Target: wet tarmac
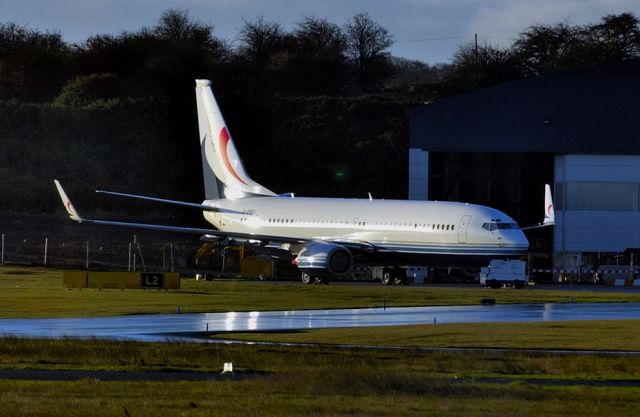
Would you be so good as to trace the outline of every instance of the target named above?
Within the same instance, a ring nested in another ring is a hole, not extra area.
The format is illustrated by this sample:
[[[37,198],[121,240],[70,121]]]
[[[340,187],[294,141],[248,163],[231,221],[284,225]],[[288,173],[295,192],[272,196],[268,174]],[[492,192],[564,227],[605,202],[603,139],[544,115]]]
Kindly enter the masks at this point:
[[[14,319],[0,319],[0,335],[36,338],[102,338],[144,341],[165,341],[183,339],[183,334],[200,332],[251,331],[281,331],[307,329],[405,325],[414,324],[530,322],[573,320],[601,320],[640,319],[640,303],[610,303],[568,304],[535,304],[421,307],[285,311],[150,315],[88,318]]]

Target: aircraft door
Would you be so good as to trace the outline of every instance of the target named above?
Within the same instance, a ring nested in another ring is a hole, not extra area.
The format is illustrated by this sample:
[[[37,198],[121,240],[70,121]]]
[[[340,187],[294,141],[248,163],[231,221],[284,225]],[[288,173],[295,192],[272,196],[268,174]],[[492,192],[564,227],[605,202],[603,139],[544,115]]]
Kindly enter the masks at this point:
[[[467,241],[467,232],[468,226],[472,217],[472,216],[468,215],[464,215],[466,216],[463,216],[460,222],[458,230],[458,242],[461,243],[466,243]]]

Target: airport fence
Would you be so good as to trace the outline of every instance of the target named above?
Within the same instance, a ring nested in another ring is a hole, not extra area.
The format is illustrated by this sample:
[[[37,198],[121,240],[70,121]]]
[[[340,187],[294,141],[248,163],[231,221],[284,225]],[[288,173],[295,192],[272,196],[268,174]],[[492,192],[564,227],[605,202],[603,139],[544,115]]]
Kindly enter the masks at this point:
[[[141,239],[134,235],[129,239],[103,237],[83,239],[64,239],[57,236],[36,238],[7,233],[0,233],[0,264],[5,265],[9,264],[72,269],[117,270],[141,271],[145,270],[160,271],[187,271],[193,269],[190,264],[192,256],[200,246],[200,242],[192,240]]]

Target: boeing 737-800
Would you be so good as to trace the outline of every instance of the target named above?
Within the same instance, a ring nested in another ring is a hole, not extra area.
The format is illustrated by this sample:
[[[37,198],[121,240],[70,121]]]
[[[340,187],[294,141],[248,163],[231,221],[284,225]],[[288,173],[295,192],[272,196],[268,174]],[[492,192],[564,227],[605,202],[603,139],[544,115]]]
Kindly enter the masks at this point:
[[[196,93],[205,194],[205,200],[200,204],[105,191],[101,193],[199,209],[215,229],[205,229],[88,219],[81,217],[75,209],[58,181],[54,180],[64,205],[72,219],[81,223],[91,223],[189,233],[201,235],[206,239],[234,239],[263,244],[280,244],[292,251],[305,283],[322,282],[331,278],[351,274],[355,264],[386,266],[386,282],[402,282],[404,272],[400,267],[404,265],[453,266],[486,266],[490,259],[519,257],[528,251],[529,243],[521,228],[512,218],[493,208],[472,204],[452,202],[297,197],[291,194],[278,195],[250,178],[243,165],[217,103],[208,80],[196,80]],[[554,214],[549,185],[545,189],[545,219],[539,227],[554,224]]]

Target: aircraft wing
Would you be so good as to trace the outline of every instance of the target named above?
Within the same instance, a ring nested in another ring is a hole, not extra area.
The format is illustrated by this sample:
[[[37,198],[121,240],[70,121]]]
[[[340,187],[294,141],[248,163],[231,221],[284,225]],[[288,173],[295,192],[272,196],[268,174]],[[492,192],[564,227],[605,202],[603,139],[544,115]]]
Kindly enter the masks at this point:
[[[103,220],[89,219],[82,217],[75,208],[58,180],[54,180],[55,184],[64,206],[68,213],[71,219],[79,223],[88,223],[102,225],[163,231],[202,235],[214,238],[218,237],[222,238],[226,237],[240,239],[268,241],[278,243],[304,243],[310,240],[283,236],[275,236],[247,233],[227,232],[214,229],[184,227],[163,225]],[[215,208],[197,204],[185,203],[172,200],[157,199],[152,197],[137,196],[127,194],[107,192],[101,192],[104,193],[152,201],[164,202],[170,204],[175,204],[195,208],[202,208],[206,207],[207,210],[218,210]]]
[[[63,203],[71,219],[79,223],[88,223],[102,225],[182,233],[201,235],[202,237],[214,239],[219,238],[228,238],[252,240],[277,243],[294,243],[301,244],[309,242],[313,240],[324,241],[341,245],[349,249],[369,252],[377,250],[376,246],[368,242],[353,240],[338,241],[332,240],[316,239],[258,234],[222,231],[215,229],[197,228],[163,225],[106,220],[88,219],[81,216],[75,208],[58,180],[53,180]],[[150,197],[104,191],[96,191],[100,193],[122,197],[138,199],[212,211],[221,210],[225,210],[225,212],[233,212],[232,210],[222,209],[204,205]]]

